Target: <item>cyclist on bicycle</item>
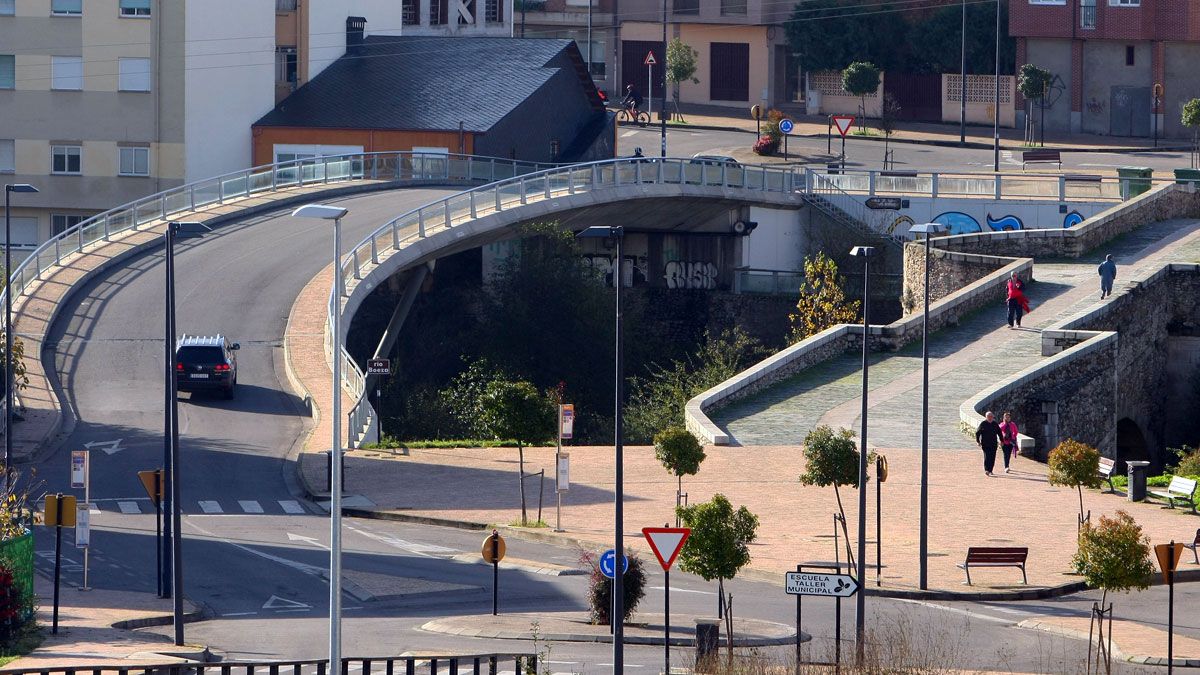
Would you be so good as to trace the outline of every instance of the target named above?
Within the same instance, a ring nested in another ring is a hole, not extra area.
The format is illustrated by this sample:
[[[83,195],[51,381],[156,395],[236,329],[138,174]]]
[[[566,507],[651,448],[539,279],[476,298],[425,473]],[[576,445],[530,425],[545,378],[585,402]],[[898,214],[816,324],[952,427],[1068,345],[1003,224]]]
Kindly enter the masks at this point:
[[[632,114],[636,114],[644,99],[633,84],[628,84],[626,88],[626,95],[622,102],[622,106]]]

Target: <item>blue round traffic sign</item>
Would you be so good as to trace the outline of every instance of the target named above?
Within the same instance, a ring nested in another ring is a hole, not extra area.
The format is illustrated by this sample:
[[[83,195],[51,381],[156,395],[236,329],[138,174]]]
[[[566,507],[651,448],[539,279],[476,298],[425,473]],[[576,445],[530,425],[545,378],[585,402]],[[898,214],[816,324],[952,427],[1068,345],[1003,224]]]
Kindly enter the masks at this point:
[[[778,126],[780,131],[785,134],[789,134],[793,131],[794,127],[792,120],[785,118],[781,119]]]
[[[614,549],[609,549],[603,553],[599,560],[599,567],[602,574],[608,578],[615,578],[615,561],[616,555]],[[623,563],[622,574],[628,573],[629,561],[627,556],[622,556]]]

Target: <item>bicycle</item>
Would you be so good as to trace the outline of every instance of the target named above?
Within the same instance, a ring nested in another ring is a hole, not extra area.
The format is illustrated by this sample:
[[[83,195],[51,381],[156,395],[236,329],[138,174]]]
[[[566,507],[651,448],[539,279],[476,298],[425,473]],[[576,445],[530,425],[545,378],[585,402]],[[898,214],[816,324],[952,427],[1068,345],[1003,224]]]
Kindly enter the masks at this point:
[[[642,127],[647,126],[650,122],[650,115],[646,112],[633,107],[624,107],[617,113],[617,121],[621,123],[629,122],[633,122]]]

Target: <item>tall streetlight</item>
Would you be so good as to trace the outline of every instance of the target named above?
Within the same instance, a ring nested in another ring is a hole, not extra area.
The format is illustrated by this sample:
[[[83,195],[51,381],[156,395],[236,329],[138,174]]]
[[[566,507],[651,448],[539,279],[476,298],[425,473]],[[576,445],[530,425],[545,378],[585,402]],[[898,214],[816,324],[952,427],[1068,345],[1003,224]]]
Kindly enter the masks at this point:
[[[994,108],[994,172],[999,172],[1000,144],[999,140],[1000,94],[1000,63],[1000,0],[996,0],[995,31],[995,57]]]
[[[666,130],[667,100],[667,71],[668,65],[667,52],[668,48],[667,33],[667,0],[663,0],[662,5],[662,58],[661,75],[662,89],[660,118],[661,158],[667,158],[667,134]]]
[[[908,229],[910,233],[924,235],[924,266],[924,302],[922,332],[923,339],[922,344],[923,383],[922,394],[922,431],[921,454],[919,568],[919,587],[923,590],[928,588],[927,569],[928,547],[928,481],[929,377],[928,340],[928,322],[930,274],[929,264],[930,256],[930,239],[932,235],[945,233],[946,227],[938,223],[916,224]]]
[[[341,523],[342,481],[341,412],[341,320],[342,276],[340,272],[340,221],[348,212],[347,208],[317,204],[308,204],[293,210],[293,217],[333,220],[333,295],[332,330],[333,334],[332,359],[332,425],[330,506],[331,528],[330,562],[329,671],[332,675],[341,675]]]
[[[960,86],[960,146],[965,145],[965,113],[966,77],[966,53],[965,49],[966,27],[966,0],[962,0],[961,41]]]
[[[866,573],[866,540],[867,478],[868,361],[869,347],[869,310],[870,304],[869,281],[870,259],[876,254],[876,248],[869,246],[857,246],[852,248],[850,255],[862,259],[864,264],[863,297],[863,309],[861,423],[858,486],[859,490],[857,558],[857,579],[861,587]],[[858,663],[862,663],[864,652],[865,616],[865,592],[860,591],[856,596],[856,651]]]
[[[623,370],[621,328],[622,245],[624,232],[622,226],[591,226],[577,234],[577,238],[591,238],[615,240],[616,262],[613,268],[613,277],[616,288],[615,297],[615,442],[614,550],[615,554],[613,594],[613,612],[611,619],[613,626],[613,672],[623,673],[623,590],[624,586],[623,543],[623,441],[622,420]]]
[[[4,468],[5,472],[5,489],[11,490],[13,476],[12,463],[12,420],[14,412],[14,365],[12,345],[12,301],[11,228],[11,193],[37,193],[38,189],[29,184],[5,184],[5,249],[4,258],[5,280],[5,321],[4,325],[5,337],[5,420],[4,424],[5,442]]]

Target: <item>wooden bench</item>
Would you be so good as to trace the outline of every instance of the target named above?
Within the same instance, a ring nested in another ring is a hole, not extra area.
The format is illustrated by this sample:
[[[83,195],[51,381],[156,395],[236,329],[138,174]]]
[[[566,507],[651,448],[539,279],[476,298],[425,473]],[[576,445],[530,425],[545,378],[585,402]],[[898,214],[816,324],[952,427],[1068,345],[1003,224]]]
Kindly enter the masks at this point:
[[[1174,502],[1177,500],[1185,500],[1191,508],[1192,512],[1196,513],[1194,498],[1197,487],[1197,481],[1179,476],[1173,476],[1166,490],[1148,490],[1148,494],[1167,500],[1169,504],[1170,508],[1174,508]]]
[[[1115,487],[1112,482],[1112,477],[1115,467],[1115,461],[1102,456],[1099,460],[1098,475],[1109,484],[1109,493],[1116,493]]]
[[[1200,565],[1200,554],[1197,553],[1197,549],[1200,544],[1200,529],[1197,529],[1196,536],[1192,543],[1188,544],[1188,543],[1182,544],[1185,548],[1189,549],[1193,552],[1196,564]]]
[[[970,567],[1016,567],[1021,570],[1024,584],[1027,584],[1025,565],[1028,554],[1028,547],[968,547],[966,560],[957,566],[966,572],[967,580],[967,585],[971,585],[970,572]]]
[[[1067,174],[1063,176],[1066,182],[1084,183],[1101,183],[1103,179],[1102,175],[1090,174]]]
[[[1056,163],[1061,170],[1061,154],[1059,150],[1045,149],[1038,149],[1036,150],[1027,150],[1022,152],[1022,171],[1027,163],[1043,162],[1048,163]]]

